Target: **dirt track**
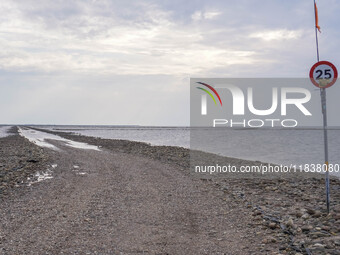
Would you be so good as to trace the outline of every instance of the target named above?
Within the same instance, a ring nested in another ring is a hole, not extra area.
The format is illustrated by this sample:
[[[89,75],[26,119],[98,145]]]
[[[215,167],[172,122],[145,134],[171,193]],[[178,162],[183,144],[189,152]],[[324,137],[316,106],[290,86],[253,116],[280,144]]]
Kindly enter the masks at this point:
[[[326,213],[323,193],[324,189],[323,176],[302,174],[262,178],[247,176],[223,179],[201,180],[190,175],[188,170],[189,150],[177,147],[153,146],[142,143],[120,140],[101,139],[62,133],[51,132],[74,141],[83,142],[101,147],[102,151],[88,150],[71,148],[59,141],[49,141],[60,149],[59,151],[38,147],[17,134],[10,137],[0,139],[0,174],[2,178],[0,202],[0,254],[196,254],[323,254],[340,255],[340,180],[331,179],[332,209],[331,215]],[[236,164],[259,164],[245,160],[223,157],[201,152],[199,158]],[[46,171],[48,167],[51,171],[52,178],[29,186],[35,171]]]
[[[91,150],[73,149],[54,141],[61,151],[45,150],[51,158],[51,163],[59,165],[53,170],[53,179],[43,181],[29,186],[23,186],[2,202],[0,213],[1,220],[0,231],[0,254],[203,254],[254,254],[256,247],[261,241],[262,237],[253,235],[255,230],[247,227],[247,223],[252,219],[240,211],[223,196],[223,192],[192,178],[174,166],[140,156],[105,150],[99,152]]]

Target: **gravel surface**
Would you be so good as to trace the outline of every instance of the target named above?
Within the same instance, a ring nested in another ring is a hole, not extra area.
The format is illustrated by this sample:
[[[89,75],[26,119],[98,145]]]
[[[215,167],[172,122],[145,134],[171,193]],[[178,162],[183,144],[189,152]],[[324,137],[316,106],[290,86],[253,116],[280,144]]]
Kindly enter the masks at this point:
[[[0,139],[0,198],[6,196],[7,196],[8,192],[11,192],[13,188],[24,184],[27,180],[27,178],[34,178],[35,173],[39,170],[45,170],[48,168],[48,164],[49,160],[47,155],[42,148],[36,146],[32,146],[30,142],[24,139],[17,134],[17,128],[13,127],[10,131],[11,135]]]
[[[339,237],[340,223],[339,181],[332,179],[332,213],[328,216],[325,211],[322,179],[316,177],[272,180],[257,178],[202,180],[192,177],[187,170],[189,162],[190,151],[182,148],[150,146],[146,144],[126,141],[101,139],[62,133],[60,135],[71,140],[84,142],[102,147],[102,151],[76,149],[65,146],[61,142],[49,141],[62,150],[56,151],[40,148],[17,135],[12,136],[12,144],[9,137],[0,139],[1,145],[0,164],[6,171],[13,172],[12,164],[16,165],[27,161],[28,155],[39,161],[35,163],[31,162],[23,164],[19,185],[11,185],[1,198],[0,219],[0,254],[299,254],[339,254],[340,241]],[[38,182],[34,177],[36,172],[48,171],[52,178]],[[251,162],[234,159],[224,158],[223,160],[246,163]],[[11,183],[13,177],[2,183]],[[13,151],[24,150],[14,155]],[[28,176],[29,180],[21,181]]]

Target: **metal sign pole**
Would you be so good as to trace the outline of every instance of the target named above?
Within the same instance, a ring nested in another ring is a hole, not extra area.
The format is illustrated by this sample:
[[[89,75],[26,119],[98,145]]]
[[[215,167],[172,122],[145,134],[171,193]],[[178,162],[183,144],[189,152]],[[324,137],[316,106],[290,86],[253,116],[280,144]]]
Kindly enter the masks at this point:
[[[329,178],[329,174],[328,163],[329,165],[328,158],[328,142],[327,123],[327,119],[326,98],[326,92],[325,88],[320,88],[321,103],[323,118],[323,123],[324,143],[324,154],[325,158],[326,174],[325,178],[326,186],[326,195],[327,211],[329,214],[330,210],[330,191]],[[316,46],[317,54],[317,62],[319,62],[320,61],[319,54],[318,31],[317,24],[316,2],[314,1],[315,23]]]
[[[326,98],[326,89],[322,88],[324,89],[321,89],[321,97],[322,107],[323,119],[324,147],[325,164],[326,170],[326,175],[325,179],[326,183],[326,195],[327,211],[329,214],[330,210],[330,186],[329,182],[328,157],[328,142],[327,123],[327,117]]]

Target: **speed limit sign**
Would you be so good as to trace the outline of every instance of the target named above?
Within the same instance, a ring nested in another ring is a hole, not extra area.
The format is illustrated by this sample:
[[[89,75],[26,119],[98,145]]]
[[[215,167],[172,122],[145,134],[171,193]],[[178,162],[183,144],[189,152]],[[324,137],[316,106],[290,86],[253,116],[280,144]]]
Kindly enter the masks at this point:
[[[331,86],[336,82],[338,75],[338,73],[336,67],[331,63],[327,61],[320,61],[313,65],[311,69],[309,74],[311,81],[316,87],[321,88],[327,88]]]

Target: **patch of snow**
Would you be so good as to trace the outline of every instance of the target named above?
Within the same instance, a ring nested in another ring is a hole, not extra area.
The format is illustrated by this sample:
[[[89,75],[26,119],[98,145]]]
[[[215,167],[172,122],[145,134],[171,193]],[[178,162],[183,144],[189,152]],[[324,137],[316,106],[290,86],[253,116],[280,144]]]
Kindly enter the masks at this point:
[[[45,180],[51,179],[53,178],[52,173],[52,171],[50,170],[48,170],[44,172],[38,172],[35,174],[36,180],[34,181],[30,181],[28,184],[28,186],[31,186],[33,184],[38,183]],[[31,180],[29,177],[28,180]]]
[[[13,126],[0,126],[0,138],[3,137],[9,136],[10,134],[8,133],[9,129]]]
[[[33,180],[29,177],[28,176],[27,181],[29,181],[28,186],[31,186],[33,184],[38,183],[45,180],[51,179],[53,178],[52,174],[52,170],[51,169],[47,169],[46,171],[37,172],[34,176]],[[57,166],[57,164],[53,164],[51,165],[52,169],[55,169]]]
[[[31,142],[41,147],[44,147],[49,148],[55,150],[59,150],[57,147],[47,142],[46,140],[50,139],[51,140],[61,141],[65,143],[65,145],[71,147],[81,149],[88,149],[92,150],[101,151],[98,147],[98,146],[91,145],[84,143],[80,142],[76,142],[71,140],[60,137],[60,136],[31,129],[27,128],[19,128],[19,134],[24,137],[28,139]]]

